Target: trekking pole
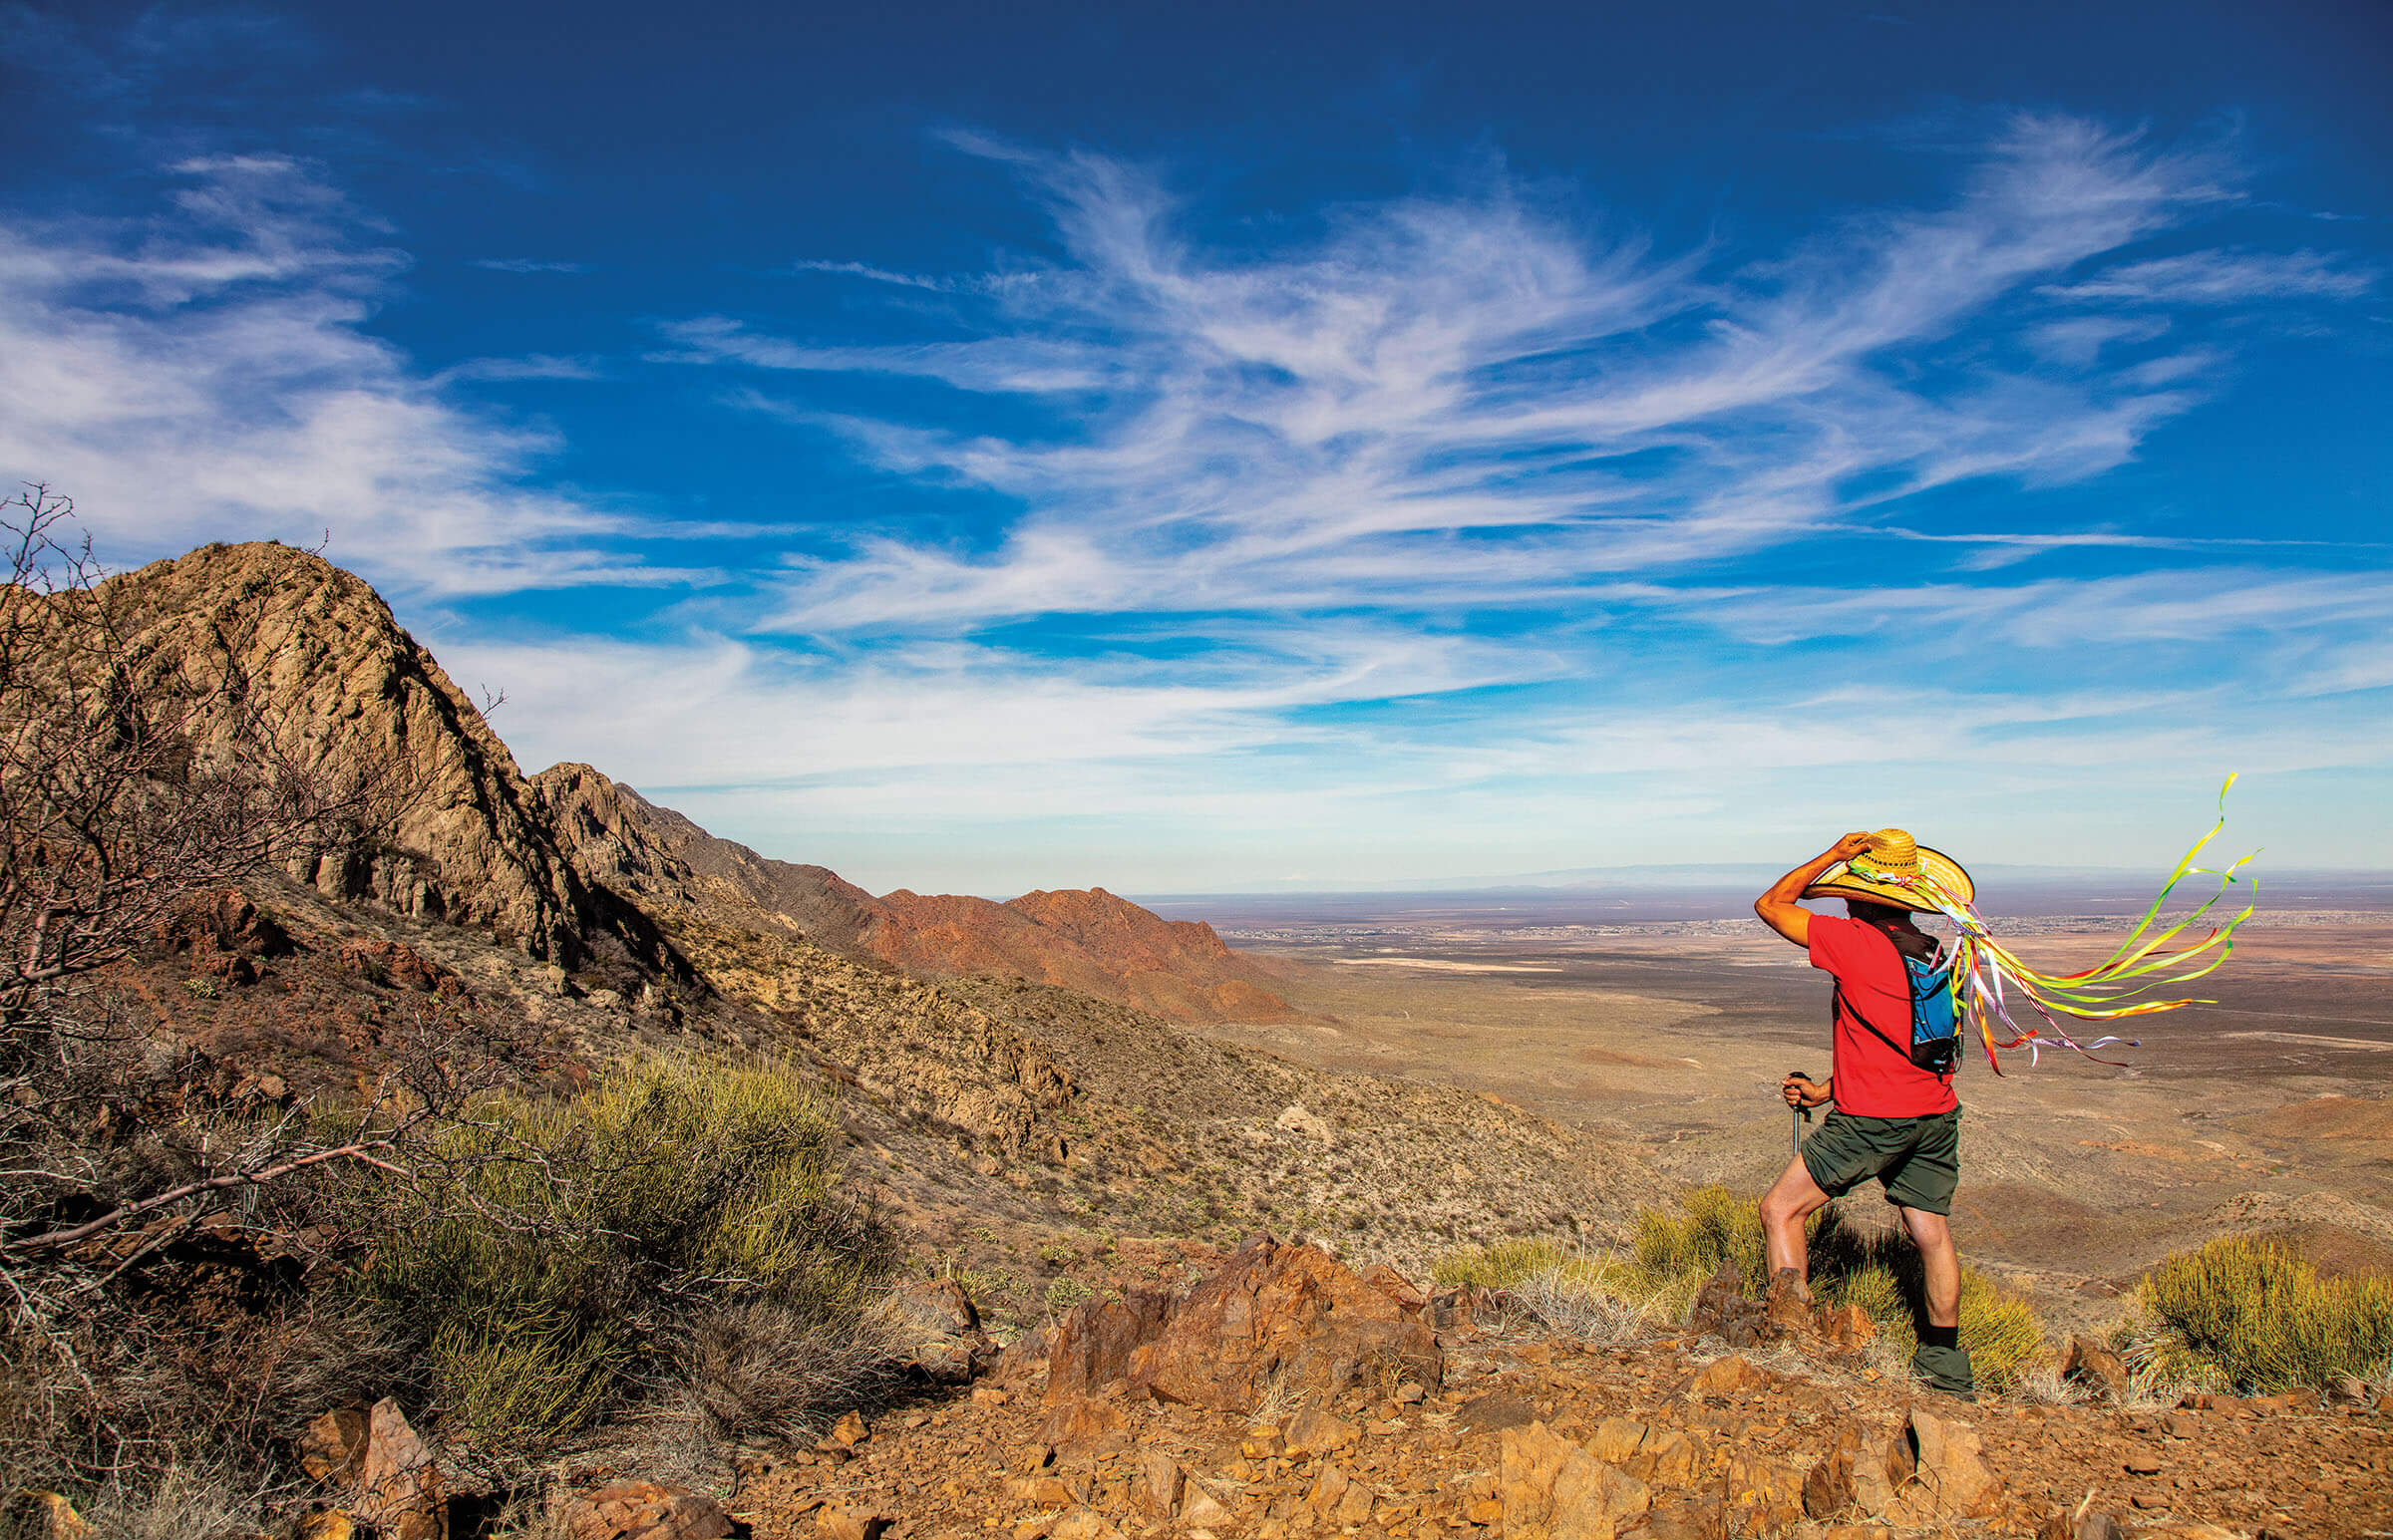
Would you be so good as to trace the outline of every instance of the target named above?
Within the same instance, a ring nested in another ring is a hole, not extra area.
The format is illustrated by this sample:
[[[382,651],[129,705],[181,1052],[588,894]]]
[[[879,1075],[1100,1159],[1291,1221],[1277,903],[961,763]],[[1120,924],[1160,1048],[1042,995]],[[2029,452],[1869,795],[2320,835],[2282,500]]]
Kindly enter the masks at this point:
[[[1790,1108],[1791,1153],[1799,1154],[1802,1139],[1801,1126],[1812,1121],[1811,1108],[1799,1104]],[[1809,1081],[1810,1078],[1807,1072],[1788,1072],[1788,1076]]]

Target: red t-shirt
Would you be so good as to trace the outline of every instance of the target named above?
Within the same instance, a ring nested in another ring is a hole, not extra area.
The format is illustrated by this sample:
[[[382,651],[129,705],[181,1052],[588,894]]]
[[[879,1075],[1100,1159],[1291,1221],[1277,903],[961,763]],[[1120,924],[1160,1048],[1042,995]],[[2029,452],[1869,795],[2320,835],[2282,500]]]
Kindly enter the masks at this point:
[[[1949,1079],[1917,1068],[1897,1045],[1908,1045],[1912,1031],[1908,974],[1891,938],[1876,926],[1850,918],[1814,914],[1809,925],[1809,955],[1812,966],[1830,972],[1836,981],[1834,1006],[1833,1090],[1836,1107],[1851,1114],[1876,1117],[1920,1116],[1949,1110],[1958,1103]],[[1874,1035],[1863,1022],[1876,1027],[1889,1043]]]

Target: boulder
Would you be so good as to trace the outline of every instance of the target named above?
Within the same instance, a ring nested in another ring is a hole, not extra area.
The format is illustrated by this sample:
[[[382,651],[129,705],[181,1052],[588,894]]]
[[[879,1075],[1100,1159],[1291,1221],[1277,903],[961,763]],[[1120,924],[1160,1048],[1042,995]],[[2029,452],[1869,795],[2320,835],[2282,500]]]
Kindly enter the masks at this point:
[[[1431,1386],[1443,1384],[1443,1354],[1431,1329],[1321,1250],[1256,1237],[1171,1310],[1161,1332],[1130,1354],[1128,1379],[1134,1387],[1162,1399],[1236,1411],[1249,1411],[1274,1382],[1291,1393],[1333,1393],[1366,1379],[1408,1380]]]
[[[909,1280],[892,1291],[891,1302],[907,1346],[906,1368],[937,1384],[966,1384],[995,1360],[998,1353],[982,1329],[975,1305],[955,1279]]]
[[[1714,1335],[1733,1348],[1752,1347],[1763,1341],[1769,1320],[1762,1303],[1744,1297],[1742,1280],[1732,1262],[1724,1262],[1719,1271],[1700,1288],[1690,1310],[1687,1329],[1694,1336]]]
[[[1505,1540],[1610,1540],[1642,1519],[1652,1505],[1652,1492],[1644,1481],[1594,1457],[1585,1449],[1537,1422],[1525,1428],[1504,1431],[1498,1476],[1498,1494],[1503,1506],[1501,1533]]]
[[[2081,1334],[2072,1336],[2061,1365],[2061,1373],[2065,1379],[2083,1386],[2099,1396],[2115,1401],[2123,1398],[2132,1386],[2132,1374],[2122,1358],[2095,1340]]]
[[[735,1531],[730,1518],[715,1500],[683,1489],[641,1481],[620,1482],[584,1493],[569,1500],[560,1514],[561,1527],[570,1540],[721,1540]]]
[[[1174,1307],[1171,1296],[1162,1290],[1136,1289],[1119,1298],[1091,1299],[1074,1308],[1055,1329],[1048,1353],[1049,1378],[1045,1395],[1050,1404],[1082,1397],[1129,1373],[1133,1355],[1162,1334]]]
[[[1781,1268],[1773,1275],[1763,1306],[1763,1314],[1769,1334],[1773,1336],[1804,1336],[1816,1331],[1813,1296],[1807,1286],[1793,1268]]]
[[[369,1408],[359,1405],[328,1410],[309,1422],[298,1440],[301,1467],[311,1478],[344,1489],[356,1483],[367,1448],[369,1424]]]
[[[357,1495],[347,1511],[390,1540],[446,1540],[446,1512],[440,1471],[432,1448],[412,1427],[394,1399],[387,1397],[373,1405],[368,1413],[366,1445],[359,1464]]]
[[[1280,1452],[1290,1459],[1310,1458],[1335,1452],[1356,1443],[1360,1431],[1353,1425],[1317,1405],[1299,1412],[1286,1427]]]

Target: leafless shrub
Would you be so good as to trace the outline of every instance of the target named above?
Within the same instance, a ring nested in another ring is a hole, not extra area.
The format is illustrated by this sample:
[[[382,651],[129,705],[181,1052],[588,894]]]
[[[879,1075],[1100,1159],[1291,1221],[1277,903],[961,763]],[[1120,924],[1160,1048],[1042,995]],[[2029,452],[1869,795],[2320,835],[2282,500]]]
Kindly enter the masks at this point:
[[[796,1439],[814,1430],[826,1414],[866,1399],[892,1382],[902,1355],[898,1322],[885,1308],[854,1321],[828,1320],[766,1300],[751,1300],[711,1311],[690,1325],[677,1358],[675,1384],[658,1415],[667,1421],[684,1420],[718,1443]]]
[[[0,1347],[10,1368],[0,1399],[0,1477],[65,1480],[124,1510],[111,1532],[144,1533],[143,1494],[170,1491],[196,1513],[208,1472],[256,1437],[256,1407],[222,1391],[245,1361],[272,1353],[253,1312],[221,1313],[210,1331],[173,1331],[193,1311],[306,1270],[316,1237],[293,1203],[307,1175],[335,1163],[379,1163],[466,1087],[456,1022],[434,1021],[396,1056],[367,1103],[334,1117],[312,1108],[259,1112],[213,1100],[188,1082],[187,1064],[127,1006],[109,972],[162,935],[203,898],[357,840],[407,801],[393,773],[371,770],[341,781],[301,770],[235,664],[210,667],[151,641],[123,586],[106,584],[87,542],[70,544],[71,504],[37,485],[0,503]]]

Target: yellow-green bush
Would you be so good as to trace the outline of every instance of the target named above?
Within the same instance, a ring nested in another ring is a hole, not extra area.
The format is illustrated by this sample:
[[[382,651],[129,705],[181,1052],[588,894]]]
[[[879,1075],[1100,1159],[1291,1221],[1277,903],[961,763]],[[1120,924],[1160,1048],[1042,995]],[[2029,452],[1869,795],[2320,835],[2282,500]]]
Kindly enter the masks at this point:
[[[1487,1246],[1467,1248],[1443,1255],[1432,1264],[1432,1281],[1437,1287],[1511,1288],[1531,1276],[1565,1263],[1573,1255],[1556,1241],[1525,1238],[1498,1242]]]
[[[832,1106],[816,1082],[791,1068],[660,1059],[616,1066],[573,1098],[487,1097],[438,1139],[415,1184],[381,1192],[380,1236],[359,1287],[421,1344],[430,1367],[430,1391],[468,1442],[487,1452],[530,1452],[581,1428],[629,1395],[632,1365],[670,1355],[704,1314],[746,1301],[768,1302],[799,1327],[861,1319],[868,1291],[894,1259],[878,1226],[839,1191]]]
[[[2282,1244],[2246,1237],[2222,1237],[2190,1253],[2175,1254],[2150,1271],[2139,1290],[2139,1303],[2146,1320],[2137,1356],[2165,1379],[2222,1385],[2248,1391],[2273,1392],[2299,1386],[2326,1387],[2344,1376],[2365,1378],[2381,1373],[2393,1351],[2393,1280],[2378,1276],[2323,1280],[2310,1265]]]

